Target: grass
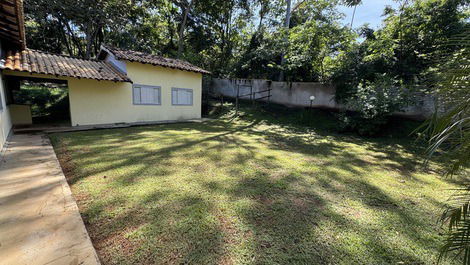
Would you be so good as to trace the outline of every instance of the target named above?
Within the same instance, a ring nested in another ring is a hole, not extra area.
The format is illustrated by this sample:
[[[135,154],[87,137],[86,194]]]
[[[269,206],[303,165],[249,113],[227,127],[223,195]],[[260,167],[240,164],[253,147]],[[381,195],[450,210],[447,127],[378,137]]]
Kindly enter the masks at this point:
[[[436,222],[444,203],[455,184],[438,176],[439,165],[433,162],[426,171],[421,166],[422,149],[413,139],[389,137],[403,132],[396,130],[383,137],[367,139],[334,133],[335,122],[330,113],[322,111],[287,111],[277,106],[268,112],[260,108],[253,110],[243,108],[241,117],[234,119],[227,115],[218,120],[200,124],[179,124],[56,134],[51,137],[93,242],[103,264],[435,264],[442,238],[442,230]],[[308,120],[307,126],[297,125]]]

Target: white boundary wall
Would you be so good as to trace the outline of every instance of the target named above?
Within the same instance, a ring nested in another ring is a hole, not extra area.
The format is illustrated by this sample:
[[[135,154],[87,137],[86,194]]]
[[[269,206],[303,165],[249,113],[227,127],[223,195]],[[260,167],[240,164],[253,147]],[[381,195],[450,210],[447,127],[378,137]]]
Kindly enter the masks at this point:
[[[270,101],[289,106],[310,106],[310,96],[316,96],[312,106],[319,107],[339,108],[338,106],[334,101],[335,90],[333,86],[310,82],[280,82],[256,79],[251,81],[253,82],[253,92],[262,91],[272,88]],[[236,81],[231,79],[220,79],[214,78],[211,85],[212,91],[230,97],[236,97],[237,93],[237,88]],[[240,87],[240,95],[245,95],[250,93],[250,88],[242,85]],[[257,98],[267,96],[269,92],[263,92],[256,95]],[[250,96],[245,96],[244,99],[250,99]]]
[[[306,107],[310,106],[310,96],[315,96],[312,106],[315,107],[339,109],[344,108],[334,101],[335,87],[330,84],[323,84],[315,82],[280,82],[257,79],[252,79],[253,92],[262,91],[272,88],[270,101],[283,105],[295,107]],[[225,79],[213,78],[210,85],[210,90],[214,93],[229,97],[236,97],[237,93],[237,82],[241,82],[239,94],[244,95],[250,94],[250,86],[243,86],[243,82],[249,84],[249,80],[237,79]],[[434,109],[434,100],[432,96],[428,95],[416,96],[418,102],[413,106],[408,107],[404,112],[399,112],[395,114],[419,118],[425,118],[430,116]],[[256,98],[267,96],[268,92],[256,93]],[[246,99],[250,99],[250,96],[240,97]],[[268,100],[266,98],[261,100]]]

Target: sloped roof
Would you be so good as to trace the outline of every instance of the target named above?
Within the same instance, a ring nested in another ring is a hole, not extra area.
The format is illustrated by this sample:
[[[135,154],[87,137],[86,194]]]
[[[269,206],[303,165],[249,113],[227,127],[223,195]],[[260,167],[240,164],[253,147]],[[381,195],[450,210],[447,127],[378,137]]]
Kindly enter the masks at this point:
[[[80,78],[99,80],[104,80],[120,82],[132,82],[129,78],[104,61],[78,59],[72,57],[44,52],[30,49],[25,49],[27,50],[12,52],[14,51],[8,51],[5,58],[0,62],[0,69],[5,69],[24,72],[53,75],[58,76]]]
[[[128,50],[123,50],[116,48],[108,46],[103,46],[102,49],[103,50],[110,53],[115,56],[116,59],[120,60],[124,60],[133,62],[137,62],[176,69],[194,72],[205,74],[210,74],[210,72],[182,60],[167,58],[160,56],[141,52]]]
[[[26,46],[25,41],[24,18],[23,9],[23,5],[22,0],[0,0],[0,38],[18,46],[19,48],[24,49]]]

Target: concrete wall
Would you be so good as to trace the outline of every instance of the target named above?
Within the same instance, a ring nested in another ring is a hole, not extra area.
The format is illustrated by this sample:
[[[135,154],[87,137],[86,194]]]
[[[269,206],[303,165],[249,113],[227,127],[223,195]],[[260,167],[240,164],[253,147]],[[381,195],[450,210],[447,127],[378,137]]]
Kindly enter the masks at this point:
[[[12,104],[13,105],[9,105],[10,114],[12,124],[15,125],[31,125],[32,123],[32,118],[31,107],[30,105],[26,105]]]
[[[10,132],[11,132],[12,126],[10,115],[9,106],[6,105],[5,84],[4,86],[3,77],[3,73],[0,72],[0,91],[1,103],[3,107],[0,111],[0,151],[3,150],[4,145]]]
[[[416,117],[428,118],[432,116],[436,108],[436,97],[430,94],[422,94],[420,93],[415,95],[415,97],[414,104],[405,108],[403,112],[397,112],[396,114],[400,115]]]
[[[335,90],[333,86],[312,82],[294,82],[290,83],[253,79],[253,91],[263,91],[272,88],[270,101],[289,106],[310,106],[310,96],[315,96],[315,100],[313,102],[313,107],[325,107],[334,108],[338,107],[333,98],[335,93]],[[211,88],[213,92],[220,93],[224,95],[224,96],[235,97],[237,93],[237,81],[229,79],[220,79],[214,78],[212,81]],[[245,95],[250,93],[250,87],[242,85],[240,88],[240,95]],[[267,91],[262,93],[257,93],[256,98],[267,96]],[[246,95],[245,99],[250,99],[250,97]],[[238,81],[244,83],[248,84],[248,82]]]
[[[197,73],[166,68],[144,64],[127,62],[127,67],[128,75],[135,84],[155,86],[161,86],[161,105],[133,105],[132,84],[128,83],[90,80],[82,79],[69,79],[68,85],[69,91],[72,125],[93,125],[95,124],[144,122],[168,120],[177,120],[201,118],[202,75]],[[186,88],[193,89],[193,106],[175,106],[171,104],[171,87]]]
[[[271,101],[282,105],[297,107],[303,107],[310,106],[310,96],[315,96],[312,107],[322,107],[340,109],[345,108],[334,101],[335,89],[333,85],[324,84],[312,82],[279,82],[264,80],[256,80],[252,80],[253,87],[253,91],[264,91],[271,87]],[[237,93],[237,83],[241,83],[240,90],[240,95],[250,94],[250,87],[243,84],[249,84],[248,80],[230,79],[223,79],[213,78],[210,87],[210,92],[230,97],[236,97]],[[430,117],[434,110],[434,97],[428,94],[415,95],[415,104],[406,108],[403,112],[397,112],[396,114],[418,118],[420,119]],[[268,92],[256,94],[256,98],[268,95]],[[245,96],[244,99],[250,99],[250,96]]]

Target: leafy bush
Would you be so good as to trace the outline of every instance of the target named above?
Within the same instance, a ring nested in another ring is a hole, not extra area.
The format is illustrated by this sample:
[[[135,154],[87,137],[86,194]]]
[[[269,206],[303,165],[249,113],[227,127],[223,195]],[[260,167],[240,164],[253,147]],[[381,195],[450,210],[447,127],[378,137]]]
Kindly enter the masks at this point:
[[[372,136],[377,134],[382,130],[383,125],[387,124],[388,119],[385,117],[378,117],[374,119],[367,119],[360,116],[360,114],[353,112],[346,112],[339,114],[340,128],[341,131],[352,131],[356,132],[360,135]]]
[[[393,112],[399,111],[409,104],[409,89],[405,88],[401,82],[383,75],[379,75],[373,82],[367,81],[361,82],[353,95],[346,100],[345,105],[348,111],[341,113],[339,117],[342,130],[347,130],[354,131],[362,135],[375,135],[381,130],[383,126],[387,124],[388,119]]]

